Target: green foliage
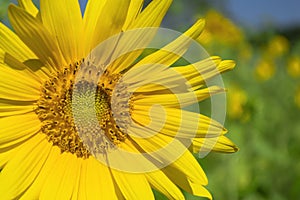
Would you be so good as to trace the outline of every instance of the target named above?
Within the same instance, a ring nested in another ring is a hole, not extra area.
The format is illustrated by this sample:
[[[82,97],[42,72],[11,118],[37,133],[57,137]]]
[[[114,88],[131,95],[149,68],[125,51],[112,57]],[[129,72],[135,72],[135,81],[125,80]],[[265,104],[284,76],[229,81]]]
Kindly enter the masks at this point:
[[[296,92],[300,87],[300,76],[289,72],[289,60],[293,57],[300,58],[300,27],[293,27],[289,29],[278,31],[272,27],[259,31],[248,30],[238,27],[243,34],[243,40],[236,44],[222,43],[220,36],[212,37],[211,43],[204,45],[210,55],[218,55],[225,59],[233,59],[238,64],[234,70],[223,75],[225,86],[228,90],[228,103],[233,99],[231,95],[241,91],[235,91],[237,86],[246,96],[246,101],[241,104],[242,110],[242,116],[234,118],[230,117],[233,111],[228,107],[225,127],[229,130],[228,137],[233,140],[241,150],[234,154],[224,154],[210,153],[207,157],[198,160],[208,175],[209,183],[208,188],[216,200],[263,200],[272,199],[276,200],[295,199],[300,198],[300,143],[300,108],[295,101]],[[263,67],[259,65],[260,61],[265,61],[270,67]],[[185,193],[187,199],[202,199],[197,198]],[[186,23],[182,22],[178,27],[187,27]],[[191,12],[185,14],[191,17]],[[252,35],[244,33],[256,33]],[[278,37],[284,39],[278,41]],[[199,16],[199,12],[195,15]]]
[[[10,1],[8,0],[0,0],[0,6],[1,4],[0,9],[0,21],[2,21],[5,17],[7,14],[7,7]]]
[[[209,181],[208,187],[212,193],[215,199],[228,199],[235,200],[239,199],[248,200],[256,200],[273,199],[277,200],[292,199],[297,199],[300,195],[300,167],[299,163],[300,155],[300,129],[299,118],[300,108],[295,105],[295,93],[300,84],[300,79],[290,76],[287,71],[288,63],[289,58],[293,55],[299,55],[300,39],[295,40],[295,35],[289,36],[294,39],[292,43],[290,38],[287,38],[290,46],[286,53],[274,56],[270,55],[264,55],[273,52],[266,52],[267,41],[271,40],[277,32],[270,29],[268,33],[263,32],[261,36],[257,35],[253,38],[246,36],[248,40],[257,41],[251,43],[252,53],[251,57],[246,61],[239,56],[238,52],[234,52],[234,49],[222,46],[223,51],[219,51],[221,56],[233,59],[237,62],[237,67],[232,71],[223,76],[226,85],[231,93],[231,85],[236,85],[244,91],[247,95],[247,103],[243,105],[243,113],[248,115],[248,120],[235,119],[227,118],[225,126],[229,131],[228,137],[232,139],[239,147],[240,151],[234,154],[228,155],[217,154],[213,153],[200,161],[207,174]],[[263,59],[267,56],[272,58],[275,73],[267,80],[261,80],[255,75],[257,59]],[[265,38],[264,42],[258,41],[257,38]],[[288,31],[282,35],[290,35]],[[232,112],[228,108],[228,113]]]
[[[205,160],[207,164],[206,170],[210,181],[210,187],[217,199],[295,199],[300,196],[300,191],[295,188],[300,188],[300,170],[298,161],[300,157],[300,147],[297,142],[300,138],[299,114],[300,110],[295,106],[294,98],[296,87],[300,80],[291,79],[286,71],[286,63],[283,61],[288,58],[288,54],[281,59],[276,60],[276,74],[269,80],[262,82],[255,79],[254,72],[254,68],[251,64],[252,62],[242,65],[238,65],[234,73],[224,77],[226,82],[234,82],[246,91],[248,95],[248,102],[245,106],[251,110],[250,119],[246,124],[236,120],[227,119],[226,127],[230,130],[229,137],[233,139],[241,149],[238,153],[231,155],[213,155]],[[256,57],[255,52],[252,59]],[[245,79],[244,74],[249,78]]]

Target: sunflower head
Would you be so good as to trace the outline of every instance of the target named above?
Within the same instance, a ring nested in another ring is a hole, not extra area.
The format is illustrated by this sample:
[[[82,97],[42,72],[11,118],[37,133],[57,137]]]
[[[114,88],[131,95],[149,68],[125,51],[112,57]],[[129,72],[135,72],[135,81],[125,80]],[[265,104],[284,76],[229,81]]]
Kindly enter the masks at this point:
[[[214,98],[214,94],[224,95],[223,83],[219,74],[234,68],[235,62],[215,56],[210,57],[196,41],[202,32],[205,23],[201,18],[183,34],[166,29],[158,28],[172,0],[154,0],[144,7],[142,0],[88,1],[85,13],[82,18],[78,1],[74,0],[55,1],[41,0],[39,10],[30,0],[19,0],[18,6],[12,4],[9,8],[9,16],[14,32],[1,23],[0,30],[0,190],[3,199],[154,199],[152,189],[159,191],[170,199],[184,199],[181,189],[198,196],[212,198],[210,194],[204,187],[207,183],[206,176],[193,154],[201,152],[205,156],[209,151],[234,152],[238,149],[225,135],[227,131],[222,125],[224,114],[219,112],[226,109],[220,103],[225,104],[224,98],[212,101],[212,105],[218,105],[218,109],[212,108],[212,116],[215,120],[200,113],[199,102],[209,98]]]

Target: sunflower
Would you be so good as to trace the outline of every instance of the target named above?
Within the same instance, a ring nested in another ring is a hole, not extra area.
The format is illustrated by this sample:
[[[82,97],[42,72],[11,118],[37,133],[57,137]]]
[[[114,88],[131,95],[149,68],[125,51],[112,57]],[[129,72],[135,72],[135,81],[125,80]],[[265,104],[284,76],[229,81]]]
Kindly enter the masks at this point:
[[[188,49],[191,39],[199,38],[204,26],[204,20],[198,20],[187,32],[162,48],[143,55],[143,49],[136,49],[118,56],[111,61],[107,61],[116,52],[126,48],[136,42],[148,43],[156,31],[142,31],[147,27],[158,27],[171,4],[171,0],[153,0],[143,9],[143,0],[120,0],[108,1],[89,0],[83,18],[77,0],[40,1],[40,10],[29,0],[19,0],[19,5],[9,5],[9,18],[14,32],[1,23],[0,30],[0,187],[1,199],[154,199],[153,189],[172,199],[185,199],[180,189],[195,195],[212,198],[210,194],[204,187],[207,183],[206,175],[192,154],[201,151],[235,152],[238,148],[224,135],[227,131],[221,124],[201,114],[181,108],[192,105],[224,90],[217,86],[206,87],[206,80],[235,67],[233,61],[212,57],[195,63],[172,67]],[[139,30],[132,35],[126,36],[126,31]]]

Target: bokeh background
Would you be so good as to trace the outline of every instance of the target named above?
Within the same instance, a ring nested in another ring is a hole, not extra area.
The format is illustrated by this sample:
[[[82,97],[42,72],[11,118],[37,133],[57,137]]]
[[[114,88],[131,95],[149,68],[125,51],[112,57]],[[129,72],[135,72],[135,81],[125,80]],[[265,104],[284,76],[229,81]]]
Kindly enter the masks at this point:
[[[184,31],[195,22],[197,18],[202,17],[206,18],[206,28],[199,41],[206,49],[210,55],[218,55],[225,59],[234,59],[238,66],[232,71],[223,75],[224,82],[228,90],[227,117],[225,126],[229,131],[228,137],[232,139],[240,148],[239,152],[232,154],[222,154],[212,153],[199,161],[206,172],[209,180],[208,188],[216,200],[270,200],[300,199],[300,70],[300,0],[294,0],[190,0],[175,0],[163,23],[163,27],[180,31]],[[0,0],[0,18],[2,22],[7,23],[7,6],[12,0]],[[202,199],[200,198],[185,194],[188,199]],[[165,199],[160,194],[156,193],[157,199]],[[80,3],[85,4],[84,0]]]
[[[300,1],[294,0],[249,0],[175,0],[167,17],[164,26],[183,31],[199,17],[206,18],[206,28],[199,42],[204,46],[210,55],[219,55],[225,59],[232,59],[236,61],[237,65],[233,71],[223,74],[223,79],[228,90],[227,115],[225,126],[229,131],[228,135],[240,148],[239,152],[232,154],[220,154],[212,153],[203,159],[199,160],[207,174],[209,181],[208,187],[216,200],[275,200],[300,199],[300,71],[300,11]],[[201,199],[187,195],[191,199]]]

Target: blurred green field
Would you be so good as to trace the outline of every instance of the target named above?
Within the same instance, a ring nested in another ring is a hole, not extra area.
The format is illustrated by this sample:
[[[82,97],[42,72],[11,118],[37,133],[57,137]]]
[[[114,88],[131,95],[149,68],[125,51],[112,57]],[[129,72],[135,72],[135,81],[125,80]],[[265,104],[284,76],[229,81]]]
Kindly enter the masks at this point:
[[[207,174],[209,181],[208,188],[216,200],[265,200],[270,199],[275,200],[296,199],[300,198],[300,115],[300,27],[278,32],[275,28],[270,27],[266,29],[255,32],[240,27],[224,16],[221,11],[216,11],[207,4],[199,9],[197,14],[191,16],[191,13],[180,13],[180,1],[175,1],[165,22],[165,26],[176,23],[170,17],[185,15],[190,16],[191,21],[201,16],[206,17],[207,21],[207,28],[199,41],[207,50],[210,55],[218,55],[225,59],[233,59],[238,64],[234,70],[223,74],[223,79],[228,90],[227,115],[225,126],[229,131],[228,136],[240,148],[239,152],[232,154],[224,154],[212,153],[199,161]],[[6,0],[1,0],[0,15],[1,20],[5,18]],[[183,30],[192,24],[185,24],[184,20],[175,27]],[[186,194],[187,199],[202,199]],[[160,194],[156,194],[157,199],[165,199]]]
[[[275,200],[296,199],[300,198],[300,144],[300,53],[300,27],[293,27],[289,29],[277,31],[273,26],[262,30],[256,31],[241,28],[232,21],[225,17],[222,11],[218,11],[206,4],[195,17],[204,16],[207,21],[206,29],[199,41],[206,49],[210,55],[218,55],[225,59],[233,59],[238,64],[234,70],[223,74],[223,79],[228,90],[227,97],[227,116],[225,126],[229,131],[227,136],[239,146],[240,151],[234,154],[222,154],[212,153],[199,161],[206,172],[209,180],[208,188],[212,192],[214,199],[221,200],[265,200],[270,199]],[[188,199],[202,199],[188,195]]]

